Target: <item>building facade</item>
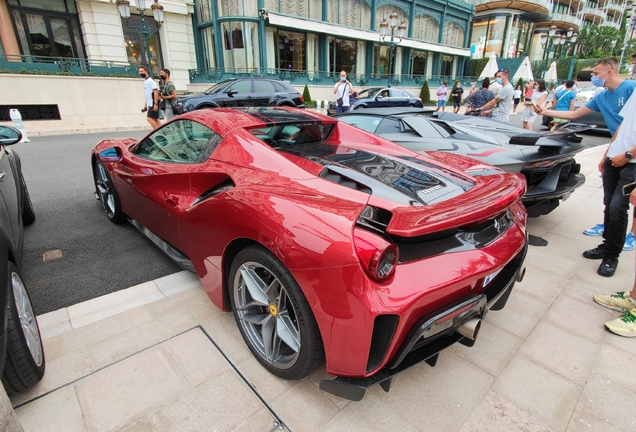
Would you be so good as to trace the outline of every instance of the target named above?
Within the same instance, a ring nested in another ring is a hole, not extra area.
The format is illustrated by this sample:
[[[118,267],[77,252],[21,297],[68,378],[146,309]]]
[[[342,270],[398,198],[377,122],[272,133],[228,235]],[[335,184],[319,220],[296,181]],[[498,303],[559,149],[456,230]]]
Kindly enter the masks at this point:
[[[411,80],[414,76],[461,76],[469,56],[468,43],[469,28],[474,9],[472,5],[456,0],[439,1],[435,0],[197,0],[195,14],[195,34],[198,70],[191,75],[192,82],[209,82],[211,78],[235,74],[250,73],[302,77],[298,84],[320,84],[323,77],[331,77],[344,69],[359,84],[372,84],[374,80],[386,81],[390,71],[397,81]],[[380,24],[385,21],[389,22],[391,13],[397,13],[397,23],[406,26],[404,39],[399,38],[395,27],[393,58],[391,59],[391,28],[383,41],[380,35]]]
[[[0,0],[0,58],[4,62],[0,67],[16,67],[15,63],[22,62],[27,69],[56,71],[51,65],[61,65],[63,72],[73,71],[77,67],[79,72],[100,71],[102,66],[110,67],[114,74],[129,71],[136,73],[136,65],[148,62],[147,56],[156,77],[161,66],[170,68],[177,87],[185,89],[189,81],[188,70],[196,65],[192,20],[194,11],[194,2],[190,0],[162,0],[163,12],[163,23],[156,23],[150,9],[153,0],[148,0],[143,21],[145,26],[155,30],[149,37],[146,47],[144,35],[138,30],[142,24],[142,16],[135,1],[131,1],[131,13],[128,19],[122,18],[114,1],[106,0]]]
[[[546,36],[554,25],[559,33],[578,32],[585,26],[594,24],[619,29],[628,4],[627,0],[517,0],[513,1],[491,0],[469,0],[475,4],[476,14],[472,24],[470,42],[471,58],[481,58],[495,55],[501,58],[514,58],[526,55],[532,60],[550,59],[554,52],[546,52]],[[569,47],[569,53],[561,52],[561,55],[572,54],[573,43]]]

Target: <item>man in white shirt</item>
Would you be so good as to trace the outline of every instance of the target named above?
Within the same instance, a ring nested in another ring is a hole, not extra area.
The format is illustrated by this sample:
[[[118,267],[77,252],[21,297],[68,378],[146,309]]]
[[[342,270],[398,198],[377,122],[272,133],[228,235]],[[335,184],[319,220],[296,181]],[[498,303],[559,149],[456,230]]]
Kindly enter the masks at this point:
[[[353,94],[353,90],[351,84],[347,79],[347,73],[343,69],[340,73],[340,80],[335,84],[334,89],[334,94],[336,94],[336,113],[341,113],[346,112],[350,110],[350,99],[349,97]],[[341,98],[343,104],[339,105],[338,102]]]
[[[499,91],[502,87],[502,85],[497,82],[497,74],[495,74],[494,78],[491,82],[490,86],[489,86],[488,90],[492,91],[496,97]]]
[[[613,167],[635,166],[636,162],[634,155],[636,155],[636,92],[632,94],[619,113],[623,120],[616,132],[606,152],[606,161]],[[607,329],[616,334],[627,337],[636,337],[636,280],[631,292],[620,292],[610,295],[594,295],[594,301],[605,307],[624,312],[621,316],[604,324]],[[632,169],[629,175],[621,176],[619,183],[621,195],[625,200],[629,199],[623,195],[622,186],[635,181],[634,170]],[[636,206],[636,189],[634,189],[629,197],[631,204]],[[625,212],[629,212],[629,206]]]
[[[140,65],[138,69],[139,74],[144,80],[145,105],[141,112],[147,112],[147,120],[153,129],[157,129],[162,124],[159,118],[158,95],[158,87],[150,73],[148,68],[144,65]]]

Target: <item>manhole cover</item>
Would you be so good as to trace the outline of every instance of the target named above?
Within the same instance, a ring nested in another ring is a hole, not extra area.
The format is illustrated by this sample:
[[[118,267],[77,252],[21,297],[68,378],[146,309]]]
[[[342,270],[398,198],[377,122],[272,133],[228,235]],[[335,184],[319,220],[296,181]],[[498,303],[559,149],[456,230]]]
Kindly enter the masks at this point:
[[[58,249],[54,250],[46,251],[43,255],[43,261],[49,261],[61,258],[62,257],[62,253],[61,249]]]

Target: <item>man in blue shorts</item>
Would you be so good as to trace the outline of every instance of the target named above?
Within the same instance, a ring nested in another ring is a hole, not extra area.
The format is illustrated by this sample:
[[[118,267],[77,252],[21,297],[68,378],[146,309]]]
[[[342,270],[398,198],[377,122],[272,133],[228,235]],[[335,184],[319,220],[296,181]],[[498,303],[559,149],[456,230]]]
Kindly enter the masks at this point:
[[[610,277],[614,275],[625,240],[628,222],[629,198],[622,194],[622,186],[632,182],[636,173],[636,163],[626,163],[622,165],[612,164],[612,158],[616,149],[614,145],[616,131],[623,119],[619,113],[630,97],[636,87],[636,81],[631,81],[620,79],[618,62],[615,57],[603,58],[595,65],[592,75],[592,82],[596,87],[605,86],[606,90],[585,105],[574,111],[564,112],[558,112],[540,107],[536,109],[537,114],[574,120],[595,111],[602,114],[613,137],[606,153],[598,165],[602,175],[605,207],[604,220],[603,243],[597,247],[582,253],[585,258],[602,260],[597,272],[601,276]],[[631,161],[635,156],[628,151],[624,153],[625,160]]]
[[[435,111],[441,110],[443,113],[445,110],[447,94],[447,86],[446,88],[447,83],[443,82],[436,92],[438,101],[436,110]]]

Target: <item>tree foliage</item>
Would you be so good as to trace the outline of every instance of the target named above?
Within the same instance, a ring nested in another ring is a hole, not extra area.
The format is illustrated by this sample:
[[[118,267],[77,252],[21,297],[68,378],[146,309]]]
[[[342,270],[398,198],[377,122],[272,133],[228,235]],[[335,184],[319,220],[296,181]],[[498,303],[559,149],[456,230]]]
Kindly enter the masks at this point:
[[[305,85],[303,92],[303,99],[305,104],[309,103],[313,102],[312,101],[309,90],[307,85]]]
[[[578,50],[578,57],[583,58],[602,58],[619,54],[623,48],[623,42],[625,38],[625,25],[621,26],[620,30],[607,26],[601,27],[597,25],[593,25],[588,27],[584,27],[581,31],[577,40]],[[615,41],[615,45],[611,46],[613,41]]]

